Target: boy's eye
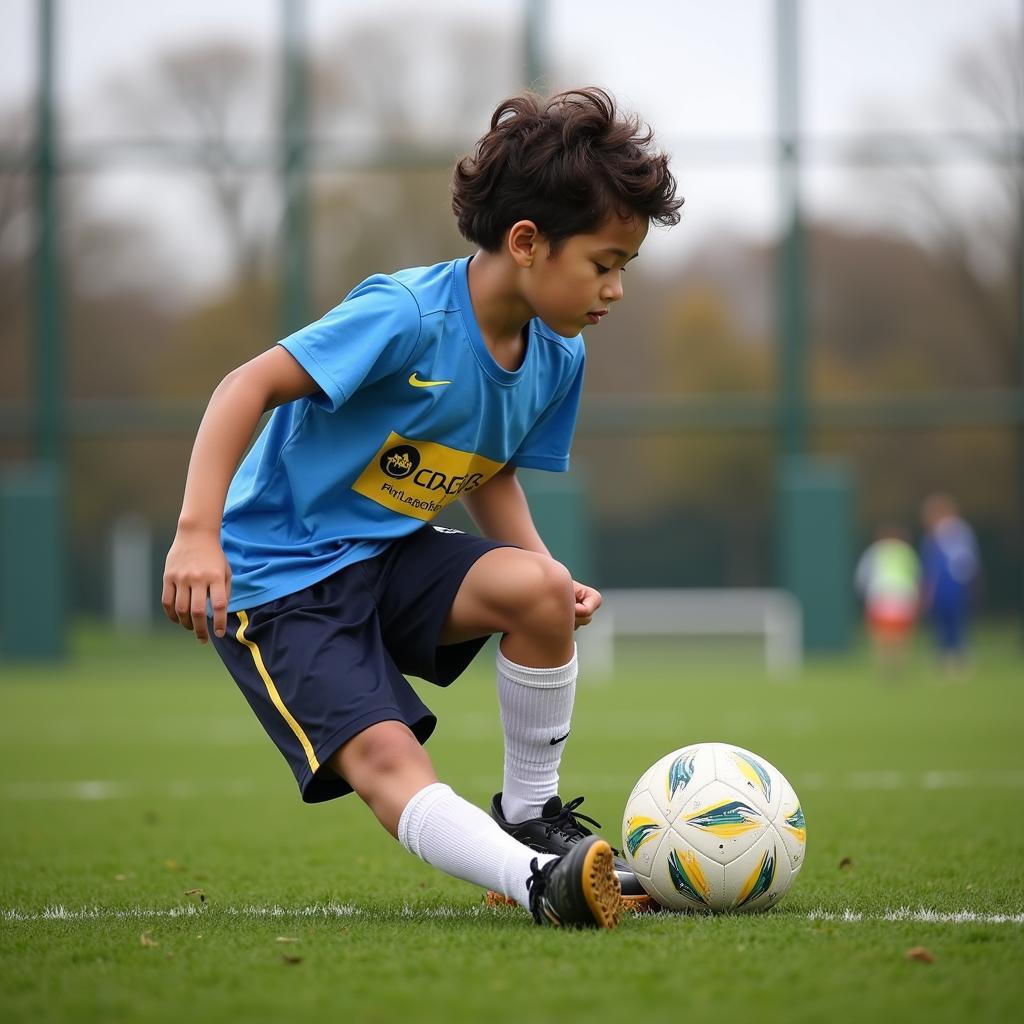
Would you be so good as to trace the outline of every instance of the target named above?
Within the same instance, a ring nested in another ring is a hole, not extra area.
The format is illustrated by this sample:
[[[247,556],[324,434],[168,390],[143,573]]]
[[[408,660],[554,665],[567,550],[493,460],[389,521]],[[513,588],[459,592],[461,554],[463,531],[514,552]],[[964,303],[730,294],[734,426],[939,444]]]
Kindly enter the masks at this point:
[[[603,266],[599,263],[595,262],[595,266],[599,274],[605,274],[610,272],[612,268]]]

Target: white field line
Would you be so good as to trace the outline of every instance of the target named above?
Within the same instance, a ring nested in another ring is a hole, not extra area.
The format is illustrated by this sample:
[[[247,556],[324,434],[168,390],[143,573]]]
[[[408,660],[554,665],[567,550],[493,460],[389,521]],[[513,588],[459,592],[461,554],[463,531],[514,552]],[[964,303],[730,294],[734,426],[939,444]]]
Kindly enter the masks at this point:
[[[88,801],[109,801],[131,799],[157,799],[180,800],[261,797],[266,795],[266,787],[247,779],[214,779],[210,780],[167,780],[148,782],[133,780],[99,780],[7,782],[0,785],[0,802]],[[938,769],[917,771],[879,770],[830,774],[817,772],[794,775],[792,781],[798,793],[831,789],[861,791],[898,790],[902,789],[932,791],[977,788],[1024,789],[1024,770],[970,771]],[[590,793],[621,794],[627,791],[629,782],[620,775],[603,773],[578,776],[566,772],[567,788],[579,787]],[[481,775],[461,780],[461,784],[485,791],[494,786],[497,776]]]
[[[903,907],[885,911],[880,914],[865,914],[847,909],[841,912],[818,910],[808,912],[806,916],[808,920],[816,920],[850,922],[869,921],[885,921],[948,924],[969,924],[974,923],[997,924],[1024,924],[1024,913],[1012,914],[985,914],[967,910],[951,912],[943,912],[922,908],[915,909]]]
[[[351,904],[318,903],[304,907],[263,906],[251,905],[213,909],[203,904],[186,904],[168,908],[145,908],[141,907],[109,908],[96,906],[73,909],[57,904],[35,911],[12,908],[0,909],[0,921],[7,922],[122,920],[143,921],[158,919],[199,918],[209,914],[248,919],[287,919],[326,920],[360,918],[370,921],[397,918],[468,920],[508,913],[505,908],[489,908],[482,905],[415,909],[407,905],[392,912],[369,911]],[[778,910],[765,917],[848,923],[901,922],[944,925],[983,924],[1024,925],[1024,913],[994,914],[965,910],[947,912],[924,908],[899,907],[876,913],[865,913],[848,909],[837,911],[817,909],[804,913],[794,913]]]

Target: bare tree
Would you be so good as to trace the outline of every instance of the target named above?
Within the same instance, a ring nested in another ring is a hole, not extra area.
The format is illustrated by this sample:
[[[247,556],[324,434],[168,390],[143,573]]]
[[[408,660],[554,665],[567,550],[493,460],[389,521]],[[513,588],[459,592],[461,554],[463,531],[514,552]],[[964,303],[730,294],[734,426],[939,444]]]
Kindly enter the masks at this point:
[[[352,131],[379,151],[411,146],[435,148],[470,142],[482,132],[497,101],[518,87],[518,40],[509,41],[501,26],[484,19],[447,18],[411,10],[397,24],[376,17],[359,22],[345,31],[331,48],[329,61],[339,77],[343,102],[336,108],[331,130]],[[320,57],[321,68],[329,58]]]
[[[452,164],[485,128],[496,102],[516,89],[517,52],[511,51],[499,25],[411,13],[398,26],[377,18],[360,22],[333,41],[316,62],[323,83],[335,72],[331,109],[325,108],[323,86],[314,114],[324,142],[340,142],[370,168],[377,161],[380,169],[324,179],[315,194],[315,263],[321,301],[331,301],[367,273],[451,258],[466,246],[455,228],[448,191]]]
[[[942,161],[929,157],[924,144],[912,148],[910,164],[882,172],[882,184],[905,221],[925,237],[940,258],[950,284],[958,290],[975,315],[979,342],[986,346],[1002,380],[1013,381],[1019,378],[1019,357],[1015,346],[1016,317],[1015,291],[1024,205],[1024,176],[1014,142],[1024,128],[1022,108],[1024,61],[1020,40],[1010,26],[1000,25],[962,48],[951,61],[939,95],[944,120],[954,134],[969,124],[973,131],[963,140],[978,168],[974,175],[983,199],[966,205],[951,194]]]
[[[108,88],[120,134],[132,138],[156,136],[192,149],[199,166],[201,184],[226,241],[235,278],[240,281],[250,280],[258,269],[279,216],[279,203],[267,163],[277,126],[268,124],[270,67],[267,56],[230,40],[168,51],[159,57],[150,70],[140,75],[122,76]]]

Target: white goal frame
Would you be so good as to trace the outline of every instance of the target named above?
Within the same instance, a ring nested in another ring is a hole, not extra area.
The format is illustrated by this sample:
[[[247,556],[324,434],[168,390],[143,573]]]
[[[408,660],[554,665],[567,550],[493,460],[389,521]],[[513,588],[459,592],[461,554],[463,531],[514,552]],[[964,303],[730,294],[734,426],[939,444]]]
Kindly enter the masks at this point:
[[[603,590],[603,605],[591,623],[577,634],[581,660],[587,672],[609,679],[614,671],[616,639],[621,636],[762,636],[764,663],[767,673],[777,679],[793,678],[802,668],[803,622],[800,604],[792,594],[785,590],[728,588],[720,589],[638,589]]]

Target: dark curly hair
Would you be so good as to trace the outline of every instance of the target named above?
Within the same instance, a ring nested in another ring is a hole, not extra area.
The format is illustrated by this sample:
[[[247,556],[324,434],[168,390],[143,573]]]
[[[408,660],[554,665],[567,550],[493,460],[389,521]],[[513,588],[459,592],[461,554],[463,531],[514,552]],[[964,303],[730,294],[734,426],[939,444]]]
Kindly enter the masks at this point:
[[[554,247],[572,235],[594,232],[613,212],[666,225],[678,224],[683,198],[676,196],[676,182],[668,167],[668,156],[652,150],[653,131],[635,115],[620,114],[610,93],[594,86],[563,92],[547,100],[531,92],[504,100],[494,111],[489,132],[478,141],[474,153],[459,160],[454,170],[452,206],[462,235],[488,251],[498,251],[506,231],[518,220],[531,219]]]

